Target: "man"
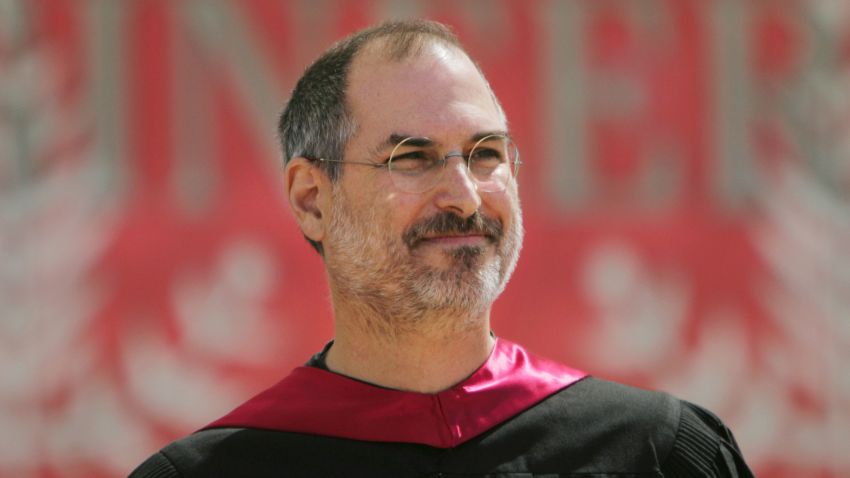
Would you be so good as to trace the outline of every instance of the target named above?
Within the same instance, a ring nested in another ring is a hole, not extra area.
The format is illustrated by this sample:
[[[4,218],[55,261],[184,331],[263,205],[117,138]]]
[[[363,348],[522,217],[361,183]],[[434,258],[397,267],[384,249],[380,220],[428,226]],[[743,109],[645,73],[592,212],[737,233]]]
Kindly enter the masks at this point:
[[[515,268],[524,232],[515,178],[520,158],[508,134],[504,113],[484,77],[448,29],[431,21],[393,22],[357,33],[332,47],[304,73],[279,121],[286,160],[285,179],[289,202],[303,234],[324,258],[336,321],[334,342],[283,380],[206,428],[170,445],[148,459],[131,477],[259,476],[387,476],[575,476],[718,477],[751,476],[729,431],[710,412],[668,396],[603,381],[531,354],[491,333],[488,313]]]

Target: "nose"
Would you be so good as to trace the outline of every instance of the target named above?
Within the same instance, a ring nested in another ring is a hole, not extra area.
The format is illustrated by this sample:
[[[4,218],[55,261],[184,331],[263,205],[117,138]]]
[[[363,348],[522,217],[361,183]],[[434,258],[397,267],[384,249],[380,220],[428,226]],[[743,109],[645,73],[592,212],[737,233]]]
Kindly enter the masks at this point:
[[[476,184],[469,174],[465,159],[460,153],[450,153],[446,158],[445,169],[435,191],[435,203],[440,209],[452,211],[463,218],[467,218],[477,211],[481,205],[481,198],[478,193]]]

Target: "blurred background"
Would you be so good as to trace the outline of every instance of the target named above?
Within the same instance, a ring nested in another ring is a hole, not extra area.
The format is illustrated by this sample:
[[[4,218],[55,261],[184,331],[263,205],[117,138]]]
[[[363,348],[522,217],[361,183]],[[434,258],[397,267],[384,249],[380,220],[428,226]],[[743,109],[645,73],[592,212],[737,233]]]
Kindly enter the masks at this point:
[[[0,0],[0,477],[121,477],[159,447],[208,423],[302,363],[331,337],[332,325],[322,264],[300,235],[284,201],[275,128],[277,116],[302,70],[335,40],[359,28],[393,17],[425,17],[449,23],[482,66],[507,112],[525,162],[519,177],[528,233],[518,271],[494,312],[495,333],[601,377],[667,390],[712,409],[731,426],[758,477],[850,477],[850,280],[850,3],[844,0],[331,1],[215,0]]]

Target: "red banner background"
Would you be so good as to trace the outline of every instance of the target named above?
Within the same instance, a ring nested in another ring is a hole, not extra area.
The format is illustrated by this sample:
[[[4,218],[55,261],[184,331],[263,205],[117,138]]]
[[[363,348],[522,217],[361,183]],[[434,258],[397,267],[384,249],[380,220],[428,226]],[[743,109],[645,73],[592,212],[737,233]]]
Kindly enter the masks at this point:
[[[0,244],[5,255],[0,268],[0,477],[121,476],[163,444],[212,420],[305,360],[332,336],[331,320],[322,263],[303,240],[284,203],[274,125],[289,92],[303,69],[335,39],[389,17],[422,16],[450,23],[480,63],[505,108],[523,155],[520,189],[526,216],[526,244],[515,277],[493,312],[495,332],[596,375],[667,390],[715,410],[735,431],[744,452],[761,478],[850,476],[850,376],[843,367],[850,359],[850,25],[850,7],[840,2],[702,0],[578,1],[316,1],[14,0],[0,4]]]

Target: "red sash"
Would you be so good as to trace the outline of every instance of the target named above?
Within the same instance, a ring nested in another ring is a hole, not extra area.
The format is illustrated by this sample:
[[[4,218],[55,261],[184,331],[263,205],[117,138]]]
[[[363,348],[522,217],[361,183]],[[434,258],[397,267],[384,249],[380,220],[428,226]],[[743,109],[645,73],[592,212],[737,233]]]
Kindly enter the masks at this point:
[[[532,355],[514,343],[499,338],[488,360],[468,378],[446,390],[435,394],[427,394],[386,389],[314,367],[299,366],[287,377],[205,428],[235,427],[280,430],[368,441],[419,443],[442,448],[454,447],[513,417],[549,396],[583,378],[586,374],[558,363]]]

